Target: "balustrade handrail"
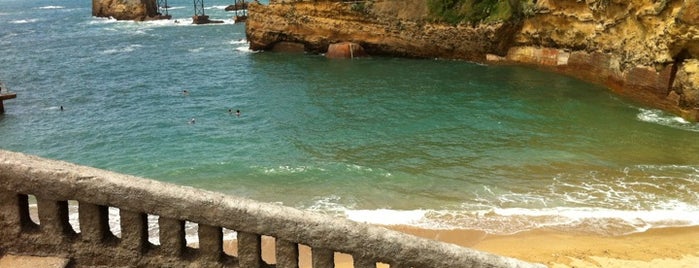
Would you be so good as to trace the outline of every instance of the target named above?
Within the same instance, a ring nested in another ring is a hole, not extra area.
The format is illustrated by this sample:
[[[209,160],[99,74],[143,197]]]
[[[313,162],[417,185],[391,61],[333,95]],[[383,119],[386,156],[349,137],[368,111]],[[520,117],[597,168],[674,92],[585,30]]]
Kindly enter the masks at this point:
[[[378,262],[391,263],[406,263],[414,267],[540,267],[516,259],[495,255],[432,240],[425,239],[375,226],[315,213],[194,188],[156,181],[39,157],[25,154],[0,150],[0,189],[9,192],[49,197],[55,200],[75,200],[101,206],[114,207],[124,210],[156,215],[173,219],[226,228],[237,231],[269,236],[295,243],[307,245],[312,248],[327,249]]]

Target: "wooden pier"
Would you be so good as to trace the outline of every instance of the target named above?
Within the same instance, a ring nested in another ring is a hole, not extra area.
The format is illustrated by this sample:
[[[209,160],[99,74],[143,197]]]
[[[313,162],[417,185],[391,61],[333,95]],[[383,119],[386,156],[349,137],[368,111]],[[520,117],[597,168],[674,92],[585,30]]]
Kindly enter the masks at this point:
[[[12,99],[16,98],[16,93],[0,93],[0,114],[3,114],[4,112],[4,108],[3,101],[5,100]]]

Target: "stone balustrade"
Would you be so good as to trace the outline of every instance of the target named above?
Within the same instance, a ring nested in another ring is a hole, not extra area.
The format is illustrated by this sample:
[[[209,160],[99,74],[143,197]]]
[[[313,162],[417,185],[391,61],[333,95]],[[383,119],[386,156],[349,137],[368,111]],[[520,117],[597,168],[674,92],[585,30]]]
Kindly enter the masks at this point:
[[[350,254],[357,268],[375,267],[378,262],[388,264],[392,267],[538,267],[542,266],[409,235],[383,228],[281,206],[112,172],[18,153],[0,150],[0,254],[24,254],[42,256],[57,256],[70,259],[73,267],[107,266],[134,267],[299,267],[299,244],[311,247],[312,267],[334,267],[335,252]],[[261,236],[274,237],[276,264],[266,264],[261,257]],[[237,232],[237,256],[227,254],[223,249],[223,228]],[[199,248],[188,247],[186,240],[185,222],[198,223]],[[149,242],[148,215],[158,215],[159,246]],[[109,208],[119,208],[120,228],[119,235],[114,235],[109,226]],[[69,201],[78,203],[79,232],[75,231],[69,220]],[[38,223],[30,215],[30,202],[36,198]]]

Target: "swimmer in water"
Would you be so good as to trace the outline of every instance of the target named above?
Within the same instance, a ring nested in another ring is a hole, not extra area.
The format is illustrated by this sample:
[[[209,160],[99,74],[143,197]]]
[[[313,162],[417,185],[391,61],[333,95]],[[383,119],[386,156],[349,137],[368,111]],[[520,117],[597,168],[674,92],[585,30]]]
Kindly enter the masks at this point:
[[[240,110],[236,110],[236,116],[239,117],[240,117]]]
[[[189,124],[195,124],[196,123],[195,118],[192,118],[189,122]]]

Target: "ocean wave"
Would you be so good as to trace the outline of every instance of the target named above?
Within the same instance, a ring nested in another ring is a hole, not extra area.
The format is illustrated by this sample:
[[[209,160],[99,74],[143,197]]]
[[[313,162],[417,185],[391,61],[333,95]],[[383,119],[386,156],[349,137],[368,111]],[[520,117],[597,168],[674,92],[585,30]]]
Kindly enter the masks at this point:
[[[282,165],[284,166],[272,167],[264,167],[262,168],[262,172],[266,174],[288,174],[301,173],[305,173],[309,171],[325,171],[325,169],[321,168],[312,167],[306,166],[294,166]]]
[[[53,6],[49,5],[51,6],[46,6],[38,7],[38,9],[63,9],[66,7],[62,6]]]
[[[347,205],[342,205],[342,203],[347,203],[347,201],[341,199],[343,198],[334,194],[329,196],[319,197],[314,198],[311,205],[307,207],[301,209],[312,211],[318,213],[334,215],[345,215],[347,210],[349,210]],[[349,207],[356,205],[352,202],[348,202],[350,203]]]
[[[504,235],[545,228],[569,232],[583,233],[615,236],[646,231],[652,228],[695,226],[699,225],[699,207],[683,206],[676,209],[641,211],[616,210],[584,207],[562,207],[538,209],[520,208],[496,208],[474,211],[462,210],[389,210],[385,209],[369,210],[345,210],[345,217],[354,221],[382,225],[403,225],[429,229],[463,229],[480,230],[491,234]]]
[[[96,24],[105,24],[114,23],[118,22],[118,20],[112,17],[91,17],[93,18],[89,21],[87,23],[91,25]]]
[[[208,10],[214,9],[221,10],[226,10],[224,9],[228,6],[226,5],[216,5],[214,6],[206,7],[203,9]]]
[[[254,53],[258,52],[256,51],[250,50],[249,47],[249,42],[245,39],[240,39],[236,40],[232,40],[228,43],[237,47],[234,48],[234,49],[241,52]]]
[[[686,120],[681,117],[669,114],[663,111],[654,109],[642,109],[641,107],[639,114],[637,114],[637,119],[644,122],[652,123],[688,131],[699,132],[699,124],[693,123]]]
[[[108,54],[127,53],[132,52],[137,49],[142,47],[142,45],[136,44],[132,44],[125,47],[110,49],[103,51],[102,50],[102,54]]]
[[[10,21],[10,23],[15,24],[24,24],[33,23],[39,21],[39,19],[22,19],[20,20],[16,20]]]
[[[250,43],[245,39],[239,39],[237,40],[232,40],[228,43],[233,45],[240,44],[244,44],[246,45]]]
[[[251,50],[247,45],[245,46],[240,46],[233,48],[237,51],[249,53],[258,53],[261,51],[257,51]]]

